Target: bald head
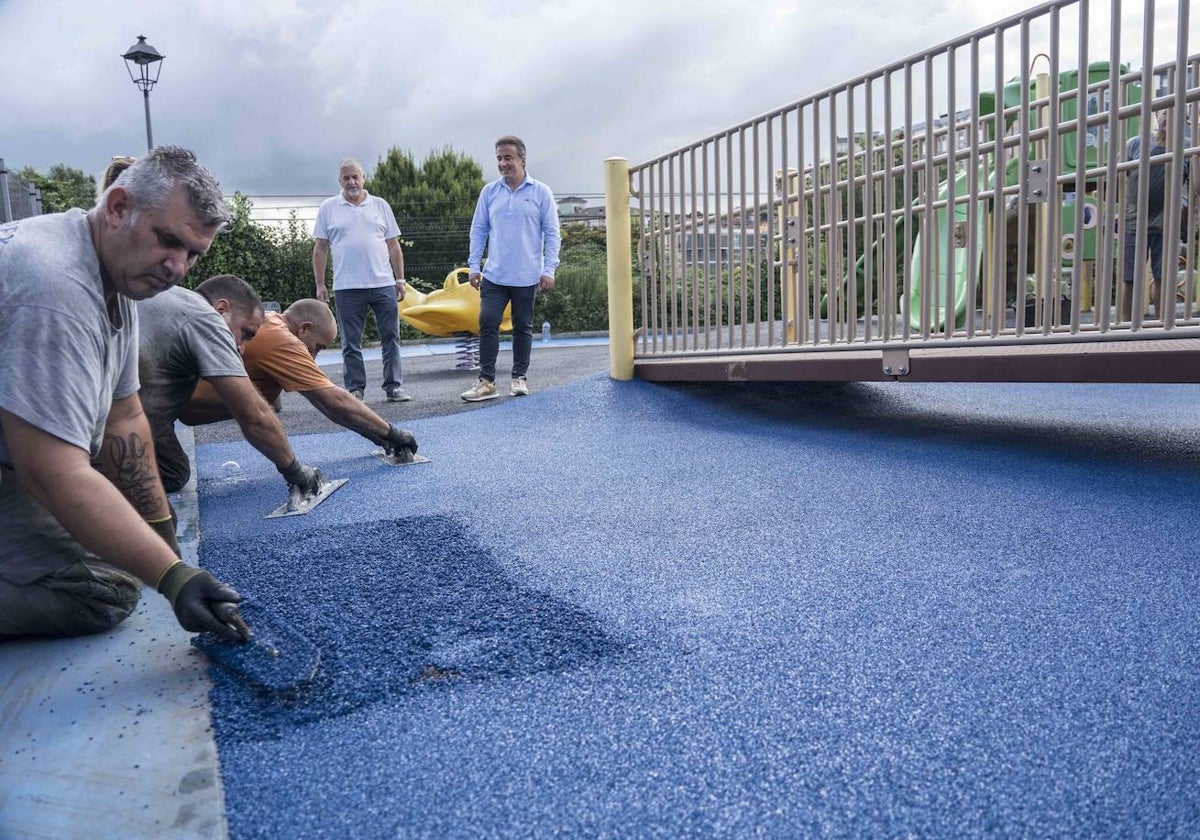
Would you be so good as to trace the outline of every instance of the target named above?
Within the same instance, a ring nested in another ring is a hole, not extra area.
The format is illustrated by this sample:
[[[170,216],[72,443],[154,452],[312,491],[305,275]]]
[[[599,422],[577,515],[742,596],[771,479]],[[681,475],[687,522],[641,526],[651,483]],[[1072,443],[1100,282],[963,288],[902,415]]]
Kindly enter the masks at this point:
[[[332,344],[337,336],[337,326],[335,317],[327,304],[318,300],[310,298],[295,301],[284,311],[283,316],[289,330],[304,343],[311,356],[315,358],[318,353]]]

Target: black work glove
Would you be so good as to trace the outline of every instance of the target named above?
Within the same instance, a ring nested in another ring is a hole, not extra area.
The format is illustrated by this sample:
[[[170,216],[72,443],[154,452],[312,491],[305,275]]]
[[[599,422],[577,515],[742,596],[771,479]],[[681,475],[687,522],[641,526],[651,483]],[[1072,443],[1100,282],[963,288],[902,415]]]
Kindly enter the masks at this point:
[[[279,470],[289,486],[289,491],[297,487],[301,498],[306,498],[318,492],[323,481],[323,476],[319,470],[304,464],[295,459],[288,467]]]
[[[411,462],[417,451],[418,445],[415,437],[410,431],[402,429],[394,424],[390,424],[389,432],[383,438],[382,445],[386,454],[393,457],[402,462]]]
[[[173,517],[169,516],[164,519],[152,521],[146,521],[148,525],[164,540],[178,558],[182,556],[180,547],[177,540],[176,531],[176,523]]]
[[[242,598],[233,588],[221,582],[206,571],[176,561],[165,571],[155,588],[168,599],[182,628],[191,632],[210,632],[227,641],[244,642],[250,638],[250,630],[241,619],[236,606]]]

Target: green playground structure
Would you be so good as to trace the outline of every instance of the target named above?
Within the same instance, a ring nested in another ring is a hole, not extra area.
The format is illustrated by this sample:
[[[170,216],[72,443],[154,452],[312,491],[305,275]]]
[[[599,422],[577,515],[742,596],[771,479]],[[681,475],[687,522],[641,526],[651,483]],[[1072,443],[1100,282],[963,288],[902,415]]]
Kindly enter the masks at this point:
[[[980,155],[973,186],[969,164],[959,154],[956,167],[938,162],[939,179],[928,197],[918,196],[912,201],[910,213],[894,217],[891,238],[896,280],[896,299],[889,303],[876,296],[879,311],[907,312],[910,328],[942,330],[951,310],[955,328],[964,326],[968,306],[979,302],[988,275],[1006,284],[1005,305],[1016,303],[1022,298],[1037,235],[1038,212],[1028,211],[1025,265],[1017,252],[1018,224],[1010,189],[1004,209],[1007,229],[1006,265],[988,272],[994,225],[996,154]],[[1041,222],[1062,233],[1057,247],[1062,259],[1061,275],[1068,276],[1076,260],[1097,260],[1098,184],[1104,181],[1089,174],[1082,198],[1076,195],[1074,181],[1068,179],[1080,166],[1075,130],[1058,135],[1056,178],[1066,178],[1060,201],[1046,212],[1058,212],[1057,221],[1041,215]],[[1012,79],[1001,91],[1004,134],[1019,126],[1022,109],[1030,132],[1040,128],[1048,111],[1049,76]],[[1092,115],[1107,111],[1111,71],[1109,61],[1088,64],[1085,91],[1087,114]],[[1015,188],[1026,174],[1026,164],[1046,154],[1046,140],[1040,140],[1035,149],[1009,146],[1003,154],[1003,189]],[[1058,125],[1075,123],[1080,77],[1077,69],[1059,73]],[[1083,166],[1087,173],[1106,164],[1109,146],[1106,125],[1091,125],[1086,130]],[[850,276],[854,277],[858,316],[863,317],[866,308],[867,256],[861,252],[855,259],[853,273],[843,275],[837,293],[840,310],[846,305]],[[996,140],[996,93],[986,92],[977,96],[975,120],[987,142]],[[1141,84],[1128,78],[1128,65],[1118,65],[1118,78],[1122,77],[1119,109],[1141,102]],[[1137,117],[1121,118],[1117,146],[1140,129]],[[1082,241],[1075,242],[1075,213],[1083,206]],[[955,137],[965,127],[961,115],[945,133]],[[829,317],[829,295],[825,293],[820,302],[822,317]],[[879,273],[880,254],[876,254],[874,273]],[[927,199],[933,209],[922,206]]]
[[[961,200],[970,193],[970,172],[963,170],[954,175],[953,222],[947,202],[951,194],[949,178],[938,183],[931,236],[920,236],[920,218],[916,215],[910,232],[912,247],[906,287],[910,327],[920,330],[923,312],[929,311],[933,330],[942,328],[946,321],[948,290],[952,290],[955,328],[963,326],[972,294],[982,288],[986,238],[992,224],[994,180],[994,164],[979,170],[975,204]],[[1091,189],[1084,194],[1084,241],[1074,242],[1075,210],[1081,204],[1072,187],[1064,191],[1057,229],[1064,232],[1060,246],[1065,266],[1075,258],[1090,261],[1096,260],[1097,205],[1094,180],[1088,182]],[[1005,131],[1017,122],[1022,104],[1030,105],[1046,98],[1034,80],[1025,85],[1017,78],[1002,90]],[[1087,114],[1099,113],[1111,74],[1109,62],[1093,62],[1087,66]],[[1084,166],[1087,171],[1104,163],[1108,145],[1100,125],[1087,129]],[[1074,174],[1079,164],[1075,132],[1068,132],[1059,140],[1058,176]],[[990,92],[979,95],[977,118],[989,141],[995,139],[995,94]],[[1028,149],[1019,149],[1004,162],[1004,187],[1013,187],[1024,174],[1024,163],[1033,157]],[[1075,93],[1080,88],[1079,70],[1059,73],[1059,93]],[[1077,98],[1069,97],[1059,102],[1059,124],[1076,121]],[[1020,269],[1020,256],[1011,250],[1016,243],[1008,243],[1016,264],[1007,266],[1006,277],[1016,270],[1019,293],[1023,288],[1025,271]],[[1140,84],[1125,85],[1122,106],[1140,102]],[[1025,110],[1031,130],[1040,127],[1044,105]],[[975,247],[967,248],[961,240],[973,226]],[[1127,131],[1137,131],[1137,119],[1122,122]],[[930,250],[927,270],[923,248]],[[1119,65],[1119,74],[1128,73],[1127,65]],[[1028,237],[1028,248],[1033,249],[1033,236]]]
[[[922,238],[915,229],[912,247],[911,278],[929,277],[927,283],[914,282],[909,284],[910,308],[910,324],[915,329],[920,329],[923,306],[922,288],[928,289],[933,313],[945,312],[944,296],[948,287],[947,270],[952,262],[953,302],[956,324],[961,324],[966,312],[970,276],[979,277],[983,262],[982,256],[987,216],[984,212],[968,213],[968,204],[956,203],[953,210],[953,227],[948,209],[939,209],[935,211],[932,235],[933,249],[930,272],[925,276]],[[956,245],[951,256],[946,254],[951,242],[967,225],[973,214],[976,248],[970,249]],[[969,188],[970,173],[963,172],[955,179],[954,196],[965,196]],[[938,187],[937,198],[939,203],[950,199],[949,182],[944,182]],[[992,186],[990,175],[985,175],[987,182],[976,185],[976,189],[982,191]]]

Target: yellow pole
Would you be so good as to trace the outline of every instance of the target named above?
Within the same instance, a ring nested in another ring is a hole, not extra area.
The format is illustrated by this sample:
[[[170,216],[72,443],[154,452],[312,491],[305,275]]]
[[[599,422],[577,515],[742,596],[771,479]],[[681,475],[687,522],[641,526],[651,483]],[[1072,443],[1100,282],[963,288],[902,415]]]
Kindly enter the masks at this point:
[[[798,320],[799,314],[794,305],[795,286],[800,257],[803,253],[800,230],[793,230],[789,239],[788,222],[788,214],[792,213],[792,218],[799,220],[799,175],[796,170],[788,169],[776,173],[777,194],[795,196],[785,204],[781,203],[778,212],[777,229],[780,233],[780,252],[783,314],[785,330],[785,339],[788,344],[794,344],[797,340]]]
[[[605,160],[607,265],[609,321],[610,377],[619,380],[632,380],[634,372],[633,294],[630,207],[629,168],[627,159],[616,157]]]
[[[1093,311],[1094,307],[1095,293],[1094,276],[1095,264],[1094,260],[1081,260],[1082,270],[1080,290],[1082,298],[1080,309],[1081,312]],[[1076,243],[1077,250],[1082,247],[1082,243]],[[1099,241],[1099,235],[1095,238]]]

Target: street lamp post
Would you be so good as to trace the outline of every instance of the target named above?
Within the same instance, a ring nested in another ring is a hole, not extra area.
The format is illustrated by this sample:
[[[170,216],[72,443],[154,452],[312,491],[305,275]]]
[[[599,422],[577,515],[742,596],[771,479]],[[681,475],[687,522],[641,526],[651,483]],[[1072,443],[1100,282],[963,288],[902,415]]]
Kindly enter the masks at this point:
[[[138,36],[138,41],[123,56],[131,79],[144,94],[146,129],[148,150],[153,149],[153,144],[149,100],[150,89],[157,83],[164,56],[146,42],[145,36]]]

